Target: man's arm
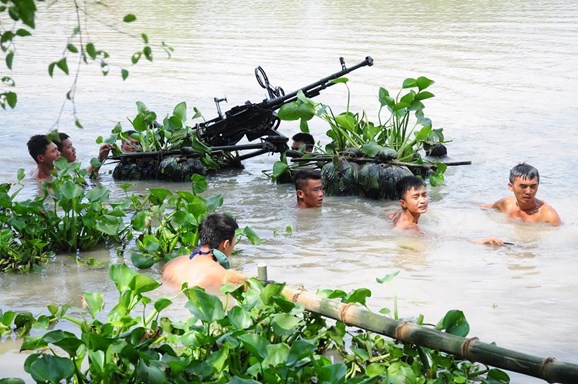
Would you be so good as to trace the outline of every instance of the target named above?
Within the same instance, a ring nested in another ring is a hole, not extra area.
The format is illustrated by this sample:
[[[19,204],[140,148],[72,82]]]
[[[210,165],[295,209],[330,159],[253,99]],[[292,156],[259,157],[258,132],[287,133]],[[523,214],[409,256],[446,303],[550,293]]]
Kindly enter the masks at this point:
[[[481,206],[481,208],[488,209],[496,209],[500,211],[504,211],[505,198],[503,198],[493,203],[485,204]]]

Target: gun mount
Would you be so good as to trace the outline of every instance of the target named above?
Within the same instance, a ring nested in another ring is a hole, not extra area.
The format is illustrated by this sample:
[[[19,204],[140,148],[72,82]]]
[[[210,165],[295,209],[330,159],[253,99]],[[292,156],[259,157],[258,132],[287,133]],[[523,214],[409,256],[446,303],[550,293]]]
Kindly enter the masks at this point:
[[[361,62],[351,67],[346,67],[343,57],[340,57],[341,71],[332,74],[318,81],[308,85],[288,94],[280,87],[271,86],[263,68],[259,66],[254,70],[258,83],[267,90],[268,98],[259,103],[246,102],[245,104],[236,106],[222,114],[219,103],[222,99],[215,98],[219,115],[214,119],[196,125],[199,138],[206,144],[210,146],[225,146],[236,145],[245,135],[250,142],[263,136],[283,136],[277,132],[280,122],[275,111],[285,104],[296,100],[298,92],[301,91],[309,98],[319,95],[321,91],[333,85],[332,81],[361,67],[373,65],[373,59],[368,56]]]

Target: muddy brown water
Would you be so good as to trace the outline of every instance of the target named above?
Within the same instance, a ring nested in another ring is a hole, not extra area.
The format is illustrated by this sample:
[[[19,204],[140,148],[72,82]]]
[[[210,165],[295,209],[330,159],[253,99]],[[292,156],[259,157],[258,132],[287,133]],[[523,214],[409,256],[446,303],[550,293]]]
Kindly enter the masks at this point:
[[[258,1],[220,2],[178,0],[161,3],[128,1],[110,6],[102,15],[113,24],[127,12],[138,9],[135,31],[147,31],[152,39],[168,41],[176,50],[170,61],[155,53],[155,61],[130,68],[131,74],[123,84],[117,75],[103,78],[95,68],[82,68],[77,97],[78,116],[86,128],[75,130],[68,105],[58,126],[72,136],[80,161],[87,163],[96,153],[95,137],[106,136],[119,120],[127,128],[138,99],[163,117],[180,101],[199,107],[207,119],[216,116],[212,97],[228,97],[224,110],[247,100],[260,101],[266,96],[253,77],[253,69],[261,64],[272,83],[290,91],[338,71],[340,55],[350,66],[371,55],[376,64],[349,74],[353,110],[365,109],[373,119],[379,106],[376,98],[379,85],[397,91],[405,77],[427,76],[436,82],[430,89],[437,97],[426,101],[426,112],[436,126],[445,128],[450,160],[471,160],[473,165],[448,168],[445,185],[429,189],[430,209],[420,222],[425,234],[417,237],[393,232],[385,214],[394,210],[397,203],[326,196],[322,210],[295,211],[292,186],[271,184],[261,171],[270,169],[277,156],[267,155],[245,161],[245,169],[209,178],[209,194],[224,194],[224,209],[234,213],[242,226],[249,225],[263,238],[263,245],[240,244],[232,266],[254,275],[257,263],[267,263],[271,279],[302,285],[308,289],[333,288],[348,290],[367,286],[374,293],[368,302],[372,308],[391,307],[396,296],[402,318],[424,314],[426,321],[436,323],[449,309],[463,309],[472,327],[469,334],[510,349],[578,364],[578,279],[577,183],[578,111],[578,4],[572,1],[400,1],[318,1],[299,4]],[[13,75],[18,84],[19,104],[15,111],[0,111],[0,134],[3,146],[1,181],[14,181],[17,169],[34,167],[24,145],[31,134],[46,132],[54,123],[71,79],[58,74],[50,80],[45,69],[63,47],[63,34],[72,29],[73,15],[59,2],[47,9],[41,6],[35,37],[20,45]],[[49,303],[78,305],[81,291],[104,291],[109,304],[115,299],[114,285],[107,280],[108,266],[119,261],[113,248],[80,254],[103,262],[100,268],[76,264],[73,255],[60,255],[40,272],[26,276],[0,274],[0,308],[41,313]],[[541,170],[540,196],[558,209],[564,226],[553,228],[512,223],[495,212],[482,211],[478,205],[506,196],[508,169],[524,160]],[[92,37],[125,62],[138,43],[90,21]],[[0,376],[25,377],[16,345],[7,340],[0,344]],[[346,104],[346,89],[336,85],[315,98],[342,110]],[[498,249],[474,244],[468,240],[494,235],[516,244]],[[137,182],[130,190],[137,193],[158,185],[185,189],[187,184]],[[123,193],[104,167],[100,182],[118,196]],[[311,125],[313,134],[324,145],[326,126],[318,121]],[[374,279],[399,270],[393,284],[381,285]],[[299,130],[296,124],[283,123],[279,130],[289,137]],[[36,186],[28,183],[21,197],[33,196]],[[513,383],[541,382],[515,375]],[[146,272],[158,278],[159,267]],[[161,288],[157,295],[170,295]],[[185,315],[175,308],[174,316]],[[103,42],[113,37],[115,44]]]

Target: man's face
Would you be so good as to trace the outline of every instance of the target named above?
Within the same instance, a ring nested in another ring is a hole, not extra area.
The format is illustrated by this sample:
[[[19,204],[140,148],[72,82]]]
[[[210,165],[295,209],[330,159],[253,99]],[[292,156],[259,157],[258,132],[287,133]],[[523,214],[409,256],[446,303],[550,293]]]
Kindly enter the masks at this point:
[[[316,207],[321,207],[323,200],[323,192],[321,180],[309,179],[307,182],[306,187],[302,190],[297,190],[297,195],[302,205],[307,208]]]
[[[142,148],[139,142],[135,139],[131,137],[130,137],[125,140],[122,140],[121,147],[121,151],[125,153],[138,152],[142,150]]]
[[[427,212],[428,204],[428,197],[425,188],[422,187],[417,189],[413,188],[407,191],[405,195],[404,199],[400,200],[400,205],[407,210],[413,214],[423,214]]]
[[[292,146],[291,144],[291,149],[295,151],[299,151],[308,152],[308,153],[312,152],[312,148],[307,146],[304,142],[300,141],[293,141]]]
[[[62,147],[61,156],[66,158],[69,163],[76,161],[76,150],[72,143],[70,139],[67,139],[62,142]]]
[[[514,192],[515,197],[518,202],[522,204],[532,203],[538,190],[539,184],[537,178],[529,179],[520,177],[516,177],[513,183],[508,184],[510,190]]]
[[[58,149],[57,145],[52,142],[50,142],[48,146],[47,145],[46,150],[44,154],[37,157],[38,159],[38,163],[52,167],[55,160],[59,159],[61,155]]]

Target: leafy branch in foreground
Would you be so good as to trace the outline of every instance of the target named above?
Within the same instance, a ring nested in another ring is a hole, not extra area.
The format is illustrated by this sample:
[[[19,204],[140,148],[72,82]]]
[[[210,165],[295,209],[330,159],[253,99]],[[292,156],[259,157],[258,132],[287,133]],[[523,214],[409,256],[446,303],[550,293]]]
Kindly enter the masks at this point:
[[[492,369],[432,350],[399,343],[370,332],[349,328],[341,321],[333,322],[290,301],[284,295],[284,284],[264,284],[254,279],[248,280],[246,286],[225,286],[222,292],[235,301],[231,306],[197,287],[183,287],[182,293],[188,298],[185,306],[191,314],[185,319],[176,322],[161,314],[174,303],[172,298],[153,299],[146,295],[161,285],[149,276],[138,274],[123,264],[111,266],[109,275],[119,291],[118,302],[105,314],[103,294],[84,292],[82,299],[84,309],[80,311],[80,317],[68,314],[68,306],[48,305],[49,314],[35,317],[30,314],[0,313],[2,335],[9,335],[13,331],[24,337],[33,328],[52,328],[44,334],[25,337],[20,351],[32,351],[23,367],[35,381],[56,383],[63,381],[81,383],[96,382],[175,383],[301,383],[306,382],[329,383],[509,383],[509,377],[500,370]],[[363,301],[371,294],[367,289],[349,294],[335,294],[350,302]],[[76,331],[70,332],[53,328],[60,321],[70,322]],[[442,322],[448,333],[454,321],[462,321],[463,314]],[[11,379],[13,383],[23,383],[18,379]]]
[[[72,103],[73,112],[78,128],[83,126],[76,117],[75,97],[78,78],[82,64],[95,65],[99,67],[102,75],[107,76],[113,67],[117,68],[123,81],[129,76],[129,67],[135,65],[144,58],[149,61],[153,61],[153,49],[161,49],[170,57],[174,49],[163,42],[159,44],[152,44],[149,37],[146,33],[135,35],[126,31],[121,27],[106,23],[102,20],[106,15],[102,16],[104,8],[101,1],[83,2],[74,0],[70,11],[74,14],[76,19],[72,29],[68,36],[63,36],[63,50],[59,58],[48,64],[48,75],[53,78],[55,70],[68,75],[73,73],[74,77],[60,111],[59,120],[66,102]],[[17,42],[21,44],[20,39],[31,36],[35,33],[38,7],[41,4],[52,5],[40,0],[1,0],[0,5],[0,48],[3,60],[7,70],[12,70],[17,51],[16,46]],[[101,47],[105,45],[90,39],[88,20],[94,20],[111,30],[140,42],[142,47],[131,54],[129,65],[114,65],[108,51]],[[16,107],[17,103],[16,82],[11,76],[3,76],[1,80],[0,93],[0,105],[3,109]],[[134,14],[127,14],[119,21],[120,25],[129,24],[137,20]],[[69,69],[74,65],[74,71]]]

